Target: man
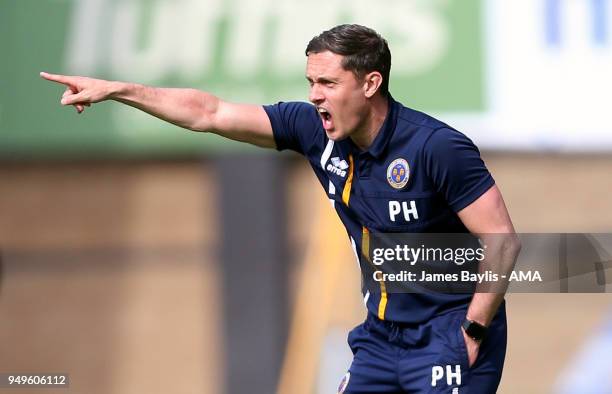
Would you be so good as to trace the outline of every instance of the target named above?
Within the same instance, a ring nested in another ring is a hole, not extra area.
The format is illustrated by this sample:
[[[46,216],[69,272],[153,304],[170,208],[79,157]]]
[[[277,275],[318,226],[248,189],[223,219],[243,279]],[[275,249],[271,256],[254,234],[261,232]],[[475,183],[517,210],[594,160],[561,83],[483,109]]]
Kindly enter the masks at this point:
[[[278,150],[290,149],[306,156],[346,228],[353,247],[367,256],[371,232],[470,232],[487,241],[487,234],[497,233],[509,236],[488,238],[487,262],[508,268],[512,266],[520,248],[501,195],[472,142],[458,131],[424,114],[404,107],[389,95],[390,52],[386,41],[371,29],[357,25],[339,25],[313,38],[306,48],[307,63],[306,78],[310,85],[310,104],[292,102],[266,106],[232,104],[207,93],[190,89],[153,88],[135,84],[41,73],[42,77],[68,86],[60,103],[75,106],[79,114],[92,103],[113,100],[135,107],[161,119],[194,131],[213,132],[228,138]],[[503,293],[447,294],[432,293],[412,294],[387,293],[383,281],[379,292],[364,291],[368,319],[349,334],[349,342],[355,358],[338,391],[346,393],[449,392],[493,393],[498,386],[505,356],[506,328]],[[362,269],[369,263],[365,256],[361,261]]]

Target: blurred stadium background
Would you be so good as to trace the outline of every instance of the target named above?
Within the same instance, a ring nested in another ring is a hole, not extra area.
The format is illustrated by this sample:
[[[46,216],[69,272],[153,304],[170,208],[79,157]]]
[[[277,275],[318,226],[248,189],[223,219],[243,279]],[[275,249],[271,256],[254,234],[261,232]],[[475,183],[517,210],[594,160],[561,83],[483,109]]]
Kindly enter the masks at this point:
[[[394,58],[390,92],[404,104],[437,115],[475,140],[504,195],[516,227],[519,232],[611,232],[612,221],[612,132],[608,120],[612,81],[612,6],[608,0],[451,0],[353,1],[193,0],[0,0],[0,263],[0,372],[68,372],[72,381],[69,390],[40,389],[46,393],[333,393],[351,360],[345,334],[366,316],[359,292],[359,274],[344,231],[305,161],[292,154],[277,154],[230,143],[213,136],[188,133],[116,103],[102,103],[80,115],[58,104],[62,88],[38,79],[38,71],[85,75],[157,85],[201,88],[235,101],[260,103],[307,99],[303,49],[312,35],[341,22],[356,22],[371,26],[388,38]],[[610,294],[509,294],[509,351],[500,393],[612,392],[610,354],[600,347],[599,389],[572,392],[571,375],[588,356],[584,347],[598,333],[610,333]]]

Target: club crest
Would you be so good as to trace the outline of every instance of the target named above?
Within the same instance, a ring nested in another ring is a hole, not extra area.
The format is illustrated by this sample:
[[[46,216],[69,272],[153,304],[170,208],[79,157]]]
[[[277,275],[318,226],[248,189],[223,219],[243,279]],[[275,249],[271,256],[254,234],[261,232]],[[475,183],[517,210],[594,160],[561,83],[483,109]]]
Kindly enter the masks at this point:
[[[395,189],[399,190],[404,188],[407,184],[409,179],[409,167],[408,163],[405,159],[399,158],[394,160],[393,160],[387,169],[387,180],[390,185]]]

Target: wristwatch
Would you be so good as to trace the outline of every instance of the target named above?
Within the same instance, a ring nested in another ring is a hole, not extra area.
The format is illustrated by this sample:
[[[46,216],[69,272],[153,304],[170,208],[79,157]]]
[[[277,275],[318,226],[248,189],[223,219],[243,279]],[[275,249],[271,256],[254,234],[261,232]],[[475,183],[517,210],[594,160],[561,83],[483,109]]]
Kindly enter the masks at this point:
[[[482,341],[485,337],[487,333],[488,329],[487,327],[466,318],[462,324],[462,326],[468,336],[477,341]]]

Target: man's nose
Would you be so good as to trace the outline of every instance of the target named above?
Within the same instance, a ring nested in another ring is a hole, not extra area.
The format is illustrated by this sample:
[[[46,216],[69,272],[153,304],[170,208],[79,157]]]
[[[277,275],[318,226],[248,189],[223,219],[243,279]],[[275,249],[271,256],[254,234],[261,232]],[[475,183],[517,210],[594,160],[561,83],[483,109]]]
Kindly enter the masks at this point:
[[[310,89],[309,99],[313,104],[317,104],[322,102],[324,101],[324,97],[319,87],[315,84]]]

